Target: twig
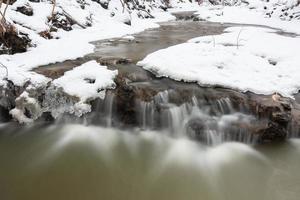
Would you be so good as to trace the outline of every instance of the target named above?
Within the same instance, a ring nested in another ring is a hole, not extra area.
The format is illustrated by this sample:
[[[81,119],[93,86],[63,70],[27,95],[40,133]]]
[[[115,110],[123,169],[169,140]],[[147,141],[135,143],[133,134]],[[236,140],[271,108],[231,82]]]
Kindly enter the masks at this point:
[[[4,68],[6,71],[6,79],[8,76],[8,68],[0,62],[0,67]]]
[[[56,0],[52,0],[53,5],[51,15],[51,21],[53,19],[56,5]]]
[[[216,44],[214,35],[212,35],[213,41],[213,45],[215,48]]]
[[[243,27],[241,27],[241,28],[238,35],[237,40],[237,49],[239,49],[239,46],[240,36],[243,29]]]
[[[7,0],[5,9],[3,13],[4,19],[5,19],[6,12],[9,4],[10,2],[10,0]]]

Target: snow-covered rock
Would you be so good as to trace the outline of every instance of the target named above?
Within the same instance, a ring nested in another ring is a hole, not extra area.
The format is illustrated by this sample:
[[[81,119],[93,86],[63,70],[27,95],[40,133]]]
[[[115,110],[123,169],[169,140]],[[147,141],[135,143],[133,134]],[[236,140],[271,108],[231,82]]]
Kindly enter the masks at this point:
[[[53,86],[57,88],[61,88],[67,95],[76,97],[80,100],[76,103],[75,103],[73,111],[75,115],[80,116],[86,113],[91,111],[91,107],[88,102],[97,98],[104,99],[107,89],[115,89],[115,84],[114,80],[118,73],[117,71],[108,70],[106,66],[99,65],[96,61],[91,61],[77,67],[70,71],[66,72],[64,76],[55,80],[52,82]]]
[[[113,89],[115,86],[114,79],[119,72],[108,70],[106,66],[102,66],[95,61],[91,61],[77,67],[70,71],[66,72],[64,76],[53,81],[53,84],[57,87],[61,87],[68,95],[75,96],[79,98],[81,102],[85,102],[92,99],[99,98],[105,98],[105,89]]]

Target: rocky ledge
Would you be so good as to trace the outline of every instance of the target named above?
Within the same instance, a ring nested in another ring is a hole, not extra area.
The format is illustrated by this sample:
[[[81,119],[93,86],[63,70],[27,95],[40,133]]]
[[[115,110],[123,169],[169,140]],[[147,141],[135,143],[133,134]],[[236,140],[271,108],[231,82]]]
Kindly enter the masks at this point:
[[[221,132],[232,140],[239,140],[245,142],[245,134],[259,142],[266,142],[284,139],[291,136],[298,136],[300,117],[300,104],[294,99],[282,97],[278,94],[268,95],[260,95],[249,92],[244,93],[229,89],[217,87],[201,87],[193,83],[176,82],[167,78],[158,78],[127,60],[122,58],[98,59],[98,63],[107,64],[110,69],[118,69],[119,73],[115,81],[117,85],[116,90],[109,90],[104,100],[99,99],[88,102],[92,105],[92,113],[76,118],[84,120],[89,119],[87,122],[126,128],[136,127],[154,129],[168,129],[172,132],[176,132],[176,123],[184,122],[180,125],[189,136],[199,140],[203,140],[203,134],[209,131]],[[8,112],[15,107],[21,108],[24,112],[25,116],[33,120],[52,121],[59,116],[70,116],[71,107],[77,102],[77,98],[68,95],[58,88],[54,88],[49,85],[45,87],[27,91],[29,96],[37,100],[33,103],[19,97],[24,91],[26,87],[16,87],[11,81],[6,88],[1,88],[0,102],[1,122],[13,120]],[[40,73],[52,78],[57,78],[77,64],[86,60],[71,61],[63,68],[59,67],[53,68],[38,69]],[[225,128],[222,124],[227,116],[238,116],[236,120],[230,121]],[[175,122],[177,114],[179,121]],[[195,112],[195,108],[200,109]],[[106,124],[108,119],[110,123]]]

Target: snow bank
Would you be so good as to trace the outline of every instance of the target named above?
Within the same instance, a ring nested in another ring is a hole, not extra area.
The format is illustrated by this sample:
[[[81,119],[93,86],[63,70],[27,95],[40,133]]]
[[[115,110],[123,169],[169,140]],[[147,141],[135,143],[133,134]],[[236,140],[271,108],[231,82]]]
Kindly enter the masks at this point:
[[[232,88],[244,91],[251,91],[262,94],[272,94],[276,92],[289,97],[300,89],[300,59],[299,54],[296,50],[300,45],[300,37],[291,38],[279,35],[270,29],[253,27],[234,27],[226,30],[226,33],[220,35],[195,38],[186,43],[160,50],[149,55],[137,64],[158,75],[172,78],[176,80],[181,80],[189,82],[196,82],[201,85],[207,86],[208,85],[213,86],[218,85]]]
[[[168,10],[171,12],[184,11],[196,11],[195,15],[201,20],[205,20],[214,22],[227,23],[249,24],[252,25],[261,25],[270,27],[280,29],[284,31],[300,34],[300,2],[297,0],[267,0],[269,1],[261,0],[204,0],[202,4],[198,5],[197,1],[191,2],[187,0],[178,1],[174,0],[175,1],[171,1],[173,8]]]
[[[270,18],[265,16],[264,11],[258,10],[252,10],[247,7],[239,6],[240,7],[235,6],[229,7],[230,6],[221,7],[215,6],[217,7],[207,6],[209,7],[204,6],[199,8],[196,14],[200,19],[214,22],[229,23],[247,24],[256,25],[261,25],[274,28],[280,29],[287,32],[291,32],[295,33],[300,34],[300,20],[286,21],[280,19],[275,17]]]

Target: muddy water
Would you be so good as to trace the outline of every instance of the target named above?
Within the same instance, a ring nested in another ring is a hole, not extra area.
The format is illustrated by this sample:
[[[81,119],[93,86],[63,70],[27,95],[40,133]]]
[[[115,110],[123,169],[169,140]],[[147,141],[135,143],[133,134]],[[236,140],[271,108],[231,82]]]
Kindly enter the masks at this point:
[[[93,59],[109,64],[114,62],[118,58],[123,58],[128,59],[134,63],[144,58],[148,54],[167,47],[185,42],[190,39],[198,36],[220,34],[228,26],[217,23],[205,22],[183,21],[173,21],[162,23],[160,28],[150,29],[138,34],[134,35],[135,39],[131,41],[127,39],[117,38],[110,40],[103,40],[96,42],[92,42],[95,46],[95,53],[91,54],[79,59],[40,67],[33,71],[55,78],[62,75],[66,71],[71,69],[76,66]]]
[[[164,200],[168,199],[179,200],[193,199],[218,200],[297,200],[300,195],[299,185],[300,181],[299,169],[300,141],[295,139],[282,143],[263,146],[250,146],[239,143],[227,143],[209,147],[184,138],[172,138],[153,131],[123,131],[109,128],[93,127],[87,127],[82,125],[42,126],[37,126],[20,130],[15,127],[7,126],[2,126],[0,137],[0,198],[6,200],[64,200],[68,199],[77,200],[112,200],[144,200],[151,199]]]
[[[135,40],[130,42],[123,39],[118,42],[109,42],[105,43],[99,42],[94,43],[96,46],[96,51],[94,55],[97,55],[103,57],[111,57],[116,56],[124,58],[130,58],[134,62],[141,60],[147,55],[155,51],[185,42],[190,39],[195,37],[207,35],[221,34],[226,27],[227,26],[217,23],[205,22],[183,21],[173,21],[171,22],[163,23],[159,29],[151,29],[146,31],[141,34],[135,35]],[[101,48],[104,46],[105,48]]]

